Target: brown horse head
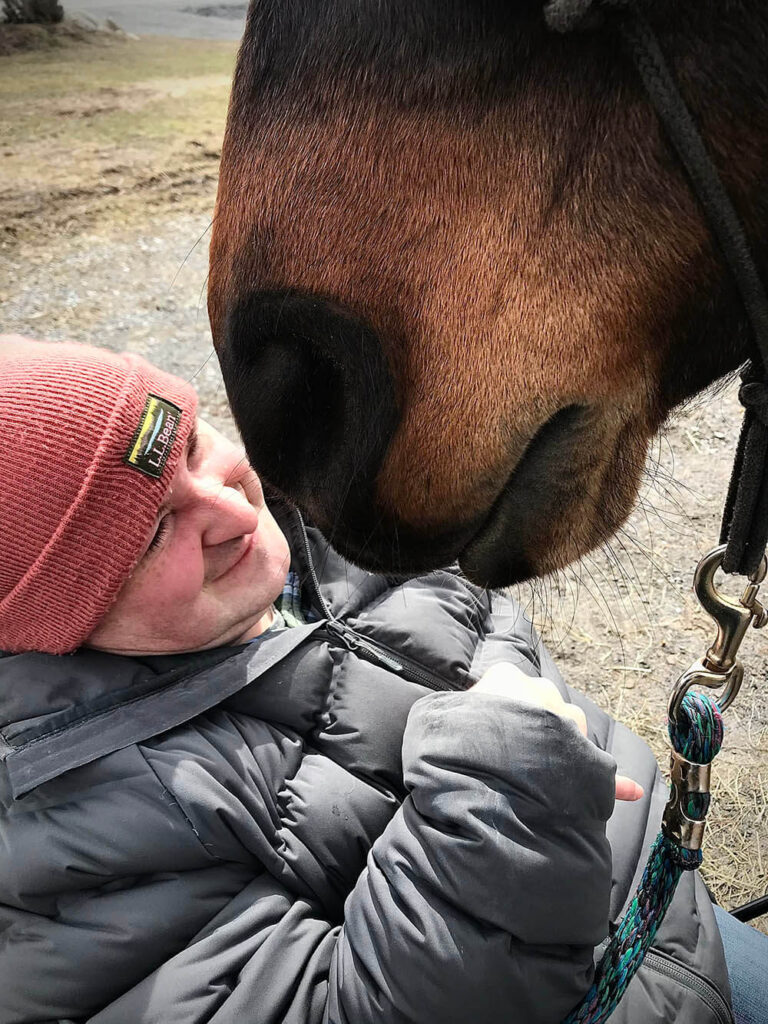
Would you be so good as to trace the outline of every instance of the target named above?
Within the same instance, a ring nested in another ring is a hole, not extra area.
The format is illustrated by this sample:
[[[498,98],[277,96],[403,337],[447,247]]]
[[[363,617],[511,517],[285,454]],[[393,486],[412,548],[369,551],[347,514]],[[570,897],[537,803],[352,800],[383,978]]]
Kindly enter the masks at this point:
[[[562,36],[547,31],[539,0],[253,0],[234,82],[211,252],[210,315],[230,399],[253,464],[270,484],[297,502],[343,553],[367,567],[392,571],[420,571],[458,559],[470,579],[501,586],[563,566],[608,538],[631,510],[650,440],[672,408],[742,362],[751,352],[744,310],[687,182],[610,20],[598,30]],[[768,89],[764,63],[768,40],[766,0],[645,0],[644,6],[751,240],[760,268],[768,263]]]

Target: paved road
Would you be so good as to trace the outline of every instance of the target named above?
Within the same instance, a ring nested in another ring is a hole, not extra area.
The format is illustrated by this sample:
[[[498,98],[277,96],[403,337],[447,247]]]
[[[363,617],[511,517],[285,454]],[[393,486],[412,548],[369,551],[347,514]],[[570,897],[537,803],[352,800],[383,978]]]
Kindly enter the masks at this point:
[[[63,0],[66,13],[71,16],[85,14],[103,23],[108,17],[126,31],[140,35],[168,35],[180,38],[225,39],[239,39],[242,33],[247,3],[230,1],[218,3],[206,0],[102,0]]]

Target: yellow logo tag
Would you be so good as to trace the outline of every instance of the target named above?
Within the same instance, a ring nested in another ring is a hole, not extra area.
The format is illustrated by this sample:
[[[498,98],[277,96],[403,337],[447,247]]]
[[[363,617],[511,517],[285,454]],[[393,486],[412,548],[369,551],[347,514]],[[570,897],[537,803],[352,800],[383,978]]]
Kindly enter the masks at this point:
[[[148,476],[160,478],[171,453],[182,415],[181,410],[173,404],[157,396],[149,395],[140,422],[124,460],[129,465]]]

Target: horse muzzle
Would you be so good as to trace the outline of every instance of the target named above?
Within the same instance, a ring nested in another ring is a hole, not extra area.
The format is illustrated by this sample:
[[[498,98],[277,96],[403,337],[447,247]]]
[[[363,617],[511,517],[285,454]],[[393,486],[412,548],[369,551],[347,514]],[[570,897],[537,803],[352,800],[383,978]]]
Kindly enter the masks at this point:
[[[393,375],[376,332],[350,311],[323,297],[288,291],[258,292],[228,310],[215,340],[229,401],[252,465],[270,486],[296,504],[346,557],[374,571],[415,573],[452,561],[477,528],[476,522],[423,533],[393,521],[376,506],[376,479],[400,420]]]

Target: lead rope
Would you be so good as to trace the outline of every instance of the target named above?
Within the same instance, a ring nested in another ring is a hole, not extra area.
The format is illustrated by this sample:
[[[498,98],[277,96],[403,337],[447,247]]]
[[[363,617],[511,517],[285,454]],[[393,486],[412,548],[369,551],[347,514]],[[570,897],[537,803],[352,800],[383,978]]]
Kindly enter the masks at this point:
[[[698,565],[693,584],[701,604],[717,624],[717,637],[704,657],[681,676],[673,692],[669,708],[668,729],[672,747],[670,796],[664,812],[661,831],[654,842],[643,877],[628,909],[610,941],[595,974],[595,980],[581,1004],[566,1018],[565,1024],[601,1024],[610,1017],[641,964],[663,920],[683,872],[700,867],[705,821],[710,803],[711,763],[722,746],[724,729],[722,715],[738,694],[745,670],[736,655],[749,627],[761,628],[768,623],[768,613],[758,601],[758,589],[768,573],[768,562],[764,556],[737,603],[723,596],[714,586],[715,573],[722,567],[727,548],[723,545],[710,552]],[[692,688],[701,686],[723,690],[717,701]]]
[[[568,1016],[563,1024],[601,1024],[609,1018],[618,1004],[652,944],[671,901],[682,873],[699,867],[702,859],[701,849],[686,849],[662,829],[655,840],[640,884],[626,913],[604,953],[593,984],[579,1007]],[[677,723],[669,722],[669,733],[673,748],[683,761],[708,767],[721,748],[723,736],[723,720],[717,703],[706,695],[688,692],[683,698]],[[686,793],[682,809],[689,820],[703,824],[709,805],[709,792]]]
[[[635,10],[619,19],[619,28],[649,96],[684,167],[742,296],[760,360],[745,367],[739,397],[746,411],[724,513],[720,547],[705,557],[696,570],[695,587],[703,606],[718,624],[718,638],[701,661],[695,663],[679,680],[669,706],[669,733],[672,746],[670,798],[664,813],[662,828],[651,850],[643,877],[625,916],[616,929],[597,968],[594,983],[580,1005],[566,1019],[565,1024],[601,1024],[610,1017],[641,964],[663,920],[683,871],[699,868],[704,825],[710,801],[710,768],[723,740],[722,713],[736,696],[744,674],[736,655],[748,626],[766,626],[768,615],[757,600],[757,591],[766,574],[766,544],[768,540],[768,301],[742,226],[673,77],[652,29]],[[550,29],[561,32],[598,26],[603,18],[599,7],[630,8],[634,0],[548,0],[543,10]],[[722,597],[714,587],[714,574],[720,566],[728,573],[749,576],[750,581],[738,605]],[[696,686],[725,687],[718,701],[691,689]]]

